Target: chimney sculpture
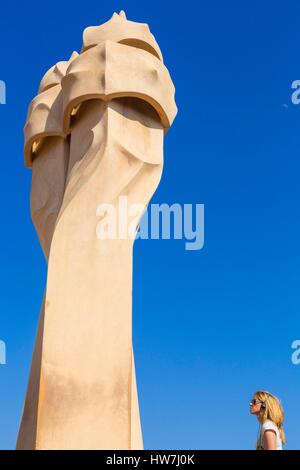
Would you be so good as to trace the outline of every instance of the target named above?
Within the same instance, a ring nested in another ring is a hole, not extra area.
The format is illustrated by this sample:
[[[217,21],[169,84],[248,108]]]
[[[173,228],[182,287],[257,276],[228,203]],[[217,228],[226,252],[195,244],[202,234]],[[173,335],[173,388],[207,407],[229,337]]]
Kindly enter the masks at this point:
[[[143,449],[132,341],[132,262],[134,238],[140,219],[161,179],[163,164],[163,140],[177,113],[174,97],[175,90],[158,45],[146,24],[128,21],[123,11],[102,25],[84,30],[81,54],[74,52],[68,61],[56,63],[42,79],[38,93],[30,105],[25,128],[25,165],[32,169],[31,204],[32,219],[48,264],[47,283],[38,328],[30,375],[16,449]],[[113,213],[115,217],[114,229],[107,231]],[[128,209],[124,215],[124,200]]]

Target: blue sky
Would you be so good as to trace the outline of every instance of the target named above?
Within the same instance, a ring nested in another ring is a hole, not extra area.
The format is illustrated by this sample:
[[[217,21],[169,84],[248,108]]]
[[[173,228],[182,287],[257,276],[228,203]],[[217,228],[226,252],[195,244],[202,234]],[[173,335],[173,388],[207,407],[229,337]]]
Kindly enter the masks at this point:
[[[291,83],[300,78],[299,45],[300,4],[296,1],[277,2],[265,1],[187,1],[182,4],[168,1],[86,1],[82,3],[54,0],[42,11],[38,0],[19,3],[7,2],[1,7],[0,24],[1,49],[0,78],[7,84],[7,104],[0,106],[1,138],[1,208],[0,337],[7,345],[7,365],[0,365],[0,449],[14,448],[26,387],[40,306],[46,278],[46,266],[30,217],[29,207],[30,173],[23,165],[23,130],[28,104],[36,93],[42,74],[57,61],[67,59],[73,50],[81,50],[83,28],[107,21],[114,11],[125,9],[128,19],[148,23],[160,46],[176,87],[176,97],[179,113],[165,140],[165,162],[163,178],[152,202],[205,204],[205,245],[201,251],[186,251],[181,240],[137,240],[134,250],[133,334],[144,445],[146,449],[250,449],[254,447],[258,425],[256,419],[248,415],[248,402],[255,389],[267,389],[281,397],[286,413],[287,449],[300,449],[299,432],[300,367],[291,363],[291,341],[300,338],[300,298],[299,289],[300,267],[300,186],[299,129],[300,107],[291,103]]]

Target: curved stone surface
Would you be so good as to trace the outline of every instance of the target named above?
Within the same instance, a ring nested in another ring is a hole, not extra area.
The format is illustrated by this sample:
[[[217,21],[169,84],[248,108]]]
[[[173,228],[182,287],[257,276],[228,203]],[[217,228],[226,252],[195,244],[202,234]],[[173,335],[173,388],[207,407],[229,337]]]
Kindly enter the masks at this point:
[[[50,69],[43,79],[40,87],[41,93],[32,101],[25,126],[25,161],[27,166],[31,166],[34,156],[34,143],[40,142],[44,137],[57,136],[66,138],[71,131],[70,122],[73,110],[84,101],[92,99],[101,99],[105,101],[127,96],[136,97],[149,103],[155,109],[159,116],[165,131],[170,127],[177,113],[177,108],[175,102],[175,89],[168,71],[162,62],[148,52],[140,49],[107,40],[78,56],[74,53],[68,62],[61,62]]]
[[[31,213],[48,265],[47,287],[42,308],[30,376],[17,444],[17,449],[143,449],[132,342],[132,258],[134,238],[140,219],[160,181],[163,167],[163,144],[165,131],[172,123],[177,111],[174,99],[174,86],[162,61],[143,48],[121,43],[131,30],[145,32],[144,40],[153,48],[153,40],[144,27],[132,27],[123,13],[112,21],[120,24],[116,30],[107,26],[100,32],[90,31],[85,37],[86,51],[52,67],[42,79],[38,96],[34,99],[30,107],[25,128],[25,162],[32,167]],[[109,210],[115,215],[115,236],[103,237]],[[122,201],[127,204],[125,213]]]
[[[30,168],[34,159],[38,152],[41,156],[40,148],[43,140],[47,137],[57,137],[66,138],[67,136],[63,129],[63,96],[61,92],[61,82],[70,63],[79,55],[74,51],[69,60],[59,62],[48,70],[41,81],[38,94],[30,104],[24,129],[24,147],[25,165]]]
[[[64,130],[67,134],[69,127],[69,117],[72,109],[84,100],[97,98],[107,101],[120,97],[129,96],[143,99],[153,106],[160,117],[163,127],[167,130],[171,125],[177,112],[174,96],[175,92],[174,86],[167,69],[161,61],[144,50],[107,40],[87,51],[74,60],[69,66],[65,76],[62,80],[64,122]]]
[[[109,40],[116,42],[125,44],[143,49],[154,55],[159,59],[163,60],[161,51],[154,37],[150,31],[148,25],[144,23],[139,23],[127,20],[125,13],[121,10],[120,14],[114,13],[109,21],[99,26],[88,27],[84,30],[83,37],[83,44],[81,52],[83,52],[90,48],[95,46],[102,42]]]

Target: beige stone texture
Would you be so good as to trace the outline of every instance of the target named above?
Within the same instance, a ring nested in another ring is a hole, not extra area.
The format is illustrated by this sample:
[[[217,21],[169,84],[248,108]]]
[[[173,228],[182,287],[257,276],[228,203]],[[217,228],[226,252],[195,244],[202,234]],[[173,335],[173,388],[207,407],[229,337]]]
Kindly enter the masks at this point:
[[[147,25],[130,21],[122,11],[103,25],[88,28],[84,31],[82,53],[74,52],[68,61],[58,63],[47,72],[41,82],[38,94],[30,104],[25,129],[25,164],[32,169],[31,214],[48,265],[47,282],[39,323],[27,391],[16,449],[143,449],[143,445],[132,341],[132,282],[134,237],[122,229],[129,223],[134,234],[145,210],[160,181],[163,167],[163,138],[176,116],[175,89],[157,44]],[[116,214],[116,237],[104,238],[100,236],[107,220],[102,204],[109,204]],[[126,201],[128,208],[125,219],[119,201]]]

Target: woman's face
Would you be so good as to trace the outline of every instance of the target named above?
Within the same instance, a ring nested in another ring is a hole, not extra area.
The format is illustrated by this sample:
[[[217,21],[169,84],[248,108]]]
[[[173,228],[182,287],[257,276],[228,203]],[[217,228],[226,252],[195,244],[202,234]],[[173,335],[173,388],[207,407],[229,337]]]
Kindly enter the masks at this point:
[[[261,408],[262,402],[255,397],[253,397],[253,398],[250,402],[250,408],[249,410],[251,414],[258,414],[260,412]]]

